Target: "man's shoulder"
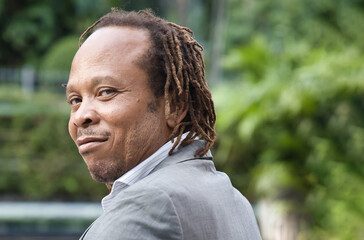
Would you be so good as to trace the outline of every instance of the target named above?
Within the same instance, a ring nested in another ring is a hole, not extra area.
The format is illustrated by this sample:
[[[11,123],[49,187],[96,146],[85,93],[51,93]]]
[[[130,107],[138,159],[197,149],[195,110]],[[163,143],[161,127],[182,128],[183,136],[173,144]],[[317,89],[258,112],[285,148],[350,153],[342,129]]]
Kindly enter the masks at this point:
[[[246,203],[246,200],[242,194],[233,187],[228,176],[224,173],[217,171],[212,160],[202,159],[189,159],[162,168],[154,172],[138,182],[123,191],[122,195],[128,196],[137,194],[156,194],[160,198],[168,198],[168,201],[172,202],[177,212],[186,211],[200,205],[204,205],[207,207],[214,208],[217,202],[226,202],[237,201],[242,203]]]

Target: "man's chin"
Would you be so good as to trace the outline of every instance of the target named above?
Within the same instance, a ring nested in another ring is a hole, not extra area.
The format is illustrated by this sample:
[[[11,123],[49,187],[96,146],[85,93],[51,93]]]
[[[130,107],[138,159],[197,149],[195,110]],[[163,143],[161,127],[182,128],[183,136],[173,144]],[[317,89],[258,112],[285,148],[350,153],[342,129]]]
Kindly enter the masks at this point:
[[[114,171],[107,171],[100,169],[90,169],[89,167],[89,171],[91,176],[95,181],[106,184],[113,184],[115,180],[116,180],[124,173],[119,173],[121,172],[114,169],[112,170]]]
[[[106,184],[113,184],[113,183],[117,178],[116,179],[108,177],[106,177],[102,175],[93,173],[94,172],[90,172],[91,176],[95,181]]]

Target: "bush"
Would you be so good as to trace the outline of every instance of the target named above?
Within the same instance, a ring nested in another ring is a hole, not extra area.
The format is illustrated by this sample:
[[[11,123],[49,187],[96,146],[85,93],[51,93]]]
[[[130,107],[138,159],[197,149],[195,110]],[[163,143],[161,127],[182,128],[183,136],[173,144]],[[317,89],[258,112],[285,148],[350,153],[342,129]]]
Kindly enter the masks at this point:
[[[6,104],[15,111],[0,111],[0,154],[1,158],[0,179],[0,190],[2,199],[43,200],[100,200],[107,192],[106,187],[92,180],[86,166],[78,152],[67,131],[68,107],[64,98],[56,94],[44,93],[36,93],[30,96],[22,95],[20,90],[13,88],[1,88],[0,99],[2,105]],[[11,93],[11,98],[6,98],[7,92]]]
[[[41,68],[44,70],[64,70],[69,71],[71,67],[72,60],[74,56],[78,49],[78,39],[80,39],[76,36],[68,36],[61,39],[55,43],[53,47],[49,50],[43,58],[42,65],[41,63]]]
[[[352,48],[328,52],[319,48],[299,53],[301,63],[293,68],[291,64],[292,57],[285,60],[270,59],[274,64],[267,67],[262,78],[257,82],[255,77],[251,80],[246,75],[246,81],[235,82],[215,88],[214,94],[218,116],[217,121],[217,129],[219,136],[216,147],[215,160],[220,168],[228,172],[232,177],[233,183],[252,200],[256,199],[272,199],[283,208],[283,211],[303,216],[311,226],[306,234],[311,239],[359,239],[363,236],[364,214],[364,170],[363,166],[364,144],[364,69],[362,65],[364,58],[358,49]],[[286,52],[278,58],[293,55],[300,43],[296,43],[286,47]]]

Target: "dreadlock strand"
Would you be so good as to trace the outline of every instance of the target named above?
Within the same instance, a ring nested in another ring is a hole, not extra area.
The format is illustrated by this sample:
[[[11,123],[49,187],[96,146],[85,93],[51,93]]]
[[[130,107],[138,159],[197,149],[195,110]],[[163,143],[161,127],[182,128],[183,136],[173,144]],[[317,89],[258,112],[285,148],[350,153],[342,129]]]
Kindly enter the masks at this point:
[[[167,115],[167,110],[169,115],[170,111],[169,94],[169,88],[171,81],[171,77],[170,73],[171,71],[169,65],[168,66],[167,62],[165,58],[166,65],[165,63],[165,70],[167,74],[166,78],[166,82],[164,87],[165,105],[165,115]],[[167,43],[165,42],[163,42],[164,47],[166,50],[167,46]]]
[[[208,142],[212,142],[209,136],[212,135],[207,132],[203,129],[203,128],[198,125],[200,125],[196,119],[195,123],[196,129],[203,137],[203,138],[207,138]],[[195,80],[192,82],[196,85],[197,89],[201,89],[202,91],[200,83],[197,81]],[[193,119],[197,118],[201,120],[204,119],[200,117],[202,116],[195,116],[194,112],[191,112],[191,115]],[[201,99],[198,97],[197,96],[197,100],[200,104],[201,103]],[[191,139],[186,138],[186,143],[191,141]],[[208,128],[207,130],[214,131],[212,128]],[[194,75],[195,71],[191,71],[191,74]],[[207,108],[206,105],[206,103],[202,103],[205,105],[205,109]],[[190,109],[193,109],[192,105],[191,107],[190,105]],[[190,79],[187,77],[185,77],[185,79]],[[205,123],[206,123],[206,121],[202,121]],[[208,146],[210,145],[206,145],[206,147]],[[198,115],[200,115],[199,113]],[[191,69],[191,66],[190,67]],[[189,84],[188,85],[189,87]]]
[[[177,74],[179,81],[183,81],[182,74],[182,67],[183,63],[181,50],[180,48],[181,44],[177,36],[175,35],[173,35],[174,44],[175,44],[177,52]]]
[[[172,154],[174,150],[179,144],[181,140],[183,132],[185,128],[184,124],[182,124],[177,127],[180,129],[178,134],[176,142],[174,144],[169,152],[169,154]]]
[[[187,73],[187,70],[184,70],[183,73],[184,78],[186,82],[185,83],[186,88],[185,90],[185,94],[184,99],[185,97],[185,102],[188,102],[186,103],[190,102],[189,99],[189,89],[190,79]]]
[[[104,17],[101,18],[94,23],[84,31],[82,35],[80,36],[79,41],[79,47],[81,47],[82,43],[82,41],[85,35],[93,29],[96,25],[102,21]]]
[[[179,80],[175,78],[178,76],[175,76],[175,68],[173,62],[172,56],[171,56],[169,48],[167,43],[164,43],[164,47],[167,53],[168,59],[168,63],[170,63],[165,65],[168,66],[166,70],[167,72],[167,80],[165,81],[169,83],[167,84],[166,82],[165,88],[165,100],[167,104],[166,105],[166,110],[170,111],[170,107],[169,91],[170,82],[172,77],[171,78],[171,73],[178,87]],[[176,106],[176,113],[174,117],[175,118],[175,122],[177,123],[179,107],[177,103],[177,96],[173,96],[175,95],[173,92],[172,99],[174,99]],[[177,125],[171,134],[170,138],[172,139],[175,137],[176,133],[178,130],[179,126]],[[182,88],[181,91],[182,93]]]
[[[181,31],[185,31],[189,33],[192,38],[193,35],[193,31],[186,27],[183,27],[171,22],[168,22],[167,24]]]
[[[188,145],[194,141],[197,136],[197,134],[195,133],[193,133],[190,131],[186,138],[181,142],[180,146],[183,147]]]
[[[193,116],[190,117],[193,118],[194,118],[195,126],[196,130],[198,130],[199,134],[202,135],[203,138],[205,138],[209,139],[208,136],[203,129],[199,124],[197,121],[194,111],[191,112]]]
[[[171,70],[173,77],[178,89],[178,95],[181,95],[183,91],[181,86],[180,81],[177,76],[176,71],[175,61],[173,61],[174,56],[176,56],[174,53],[172,57],[172,55],[170,51],[170,48],[168,48],[166,49],[170,64],[172,68]],[[170,45],[175,46],[173,40],[173,38],[172,33],[169,33],[168,36],[168,38]],[[173,50],[175,48],[171,48],[173,52]],[[178,60],[177,61],[178,63]]]

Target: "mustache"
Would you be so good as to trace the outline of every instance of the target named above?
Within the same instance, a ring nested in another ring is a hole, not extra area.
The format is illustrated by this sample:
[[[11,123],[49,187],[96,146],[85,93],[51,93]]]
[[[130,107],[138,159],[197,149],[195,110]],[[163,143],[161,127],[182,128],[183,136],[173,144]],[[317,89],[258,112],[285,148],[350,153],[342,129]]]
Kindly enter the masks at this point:
[[[82,129],[77,132],[77,138],[79,138],[83,136],[90,136],[88,137],[95,136],[103,136],[107,137],[111,136],[111,132],[107,131],[98,131],[91,129]]]

